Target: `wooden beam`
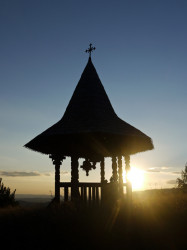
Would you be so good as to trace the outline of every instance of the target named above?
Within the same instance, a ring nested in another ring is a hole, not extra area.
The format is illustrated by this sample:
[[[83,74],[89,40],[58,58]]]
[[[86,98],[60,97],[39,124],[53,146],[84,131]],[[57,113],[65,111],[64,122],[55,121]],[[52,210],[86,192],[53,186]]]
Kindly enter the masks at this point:
[[[93,187],[91,186],[97,187],[101,187],[101,183],[97,182],[99,183],[95,182],[79,182],[78,185],[78,187],[85,187],[83,186],[89,187]],[[72,187],[72,183],[70,182],[60,182],[60,187],[64,187],[69,186],[67,187]]]

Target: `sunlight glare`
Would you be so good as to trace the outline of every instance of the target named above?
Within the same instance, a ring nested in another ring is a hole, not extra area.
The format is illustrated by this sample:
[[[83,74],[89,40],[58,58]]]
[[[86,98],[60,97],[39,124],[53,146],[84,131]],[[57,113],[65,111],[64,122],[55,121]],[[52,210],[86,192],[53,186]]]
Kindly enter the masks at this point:
[[[133,167],[131,167],[131,169],[127,176],[128,180],[132,183],[132,186],[133,190],[141,190],[143,186],[144,182],[144,171],[140,169]],[[126,177],[125,179],[126,174],[124,171],[123,175],[123,179],[125,183],[126,181]]]

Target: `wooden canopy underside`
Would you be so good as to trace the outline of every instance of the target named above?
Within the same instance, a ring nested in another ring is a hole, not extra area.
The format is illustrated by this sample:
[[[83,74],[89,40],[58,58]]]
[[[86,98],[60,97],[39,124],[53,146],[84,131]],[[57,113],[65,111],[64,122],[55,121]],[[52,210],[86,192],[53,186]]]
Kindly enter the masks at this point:
[[[97,161],[102,157],[111,157],[114,155],[118,156],[119,155],[134,154],[138,152],[142,152],[153,148],[149,145],[151,145],[151,139],[146,137],[142,137],[140,138],[135,136],[113,135],[105,133],[86,133],[82,134],[78,134],[62,135],[39,137],[40,143],[37,143],[38,138],[35,139],[35,143],[32,149],[32,143],[30,143],[29,148],[42,153],[47,154],[56,154],[66,156],[79,156],[79,158],[87,158],[92,159]]]

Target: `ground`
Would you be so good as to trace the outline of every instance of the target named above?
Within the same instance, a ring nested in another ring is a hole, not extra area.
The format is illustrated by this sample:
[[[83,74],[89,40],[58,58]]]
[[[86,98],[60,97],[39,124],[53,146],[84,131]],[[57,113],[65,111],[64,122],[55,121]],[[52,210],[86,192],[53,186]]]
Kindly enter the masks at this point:
[[[6,250],[15,247],[21,249],[116,249],[160,249],[185,249],[186,245],[187,219],[187,193],[174,190],[153,190],[151,191],[133,193],[133,203],[131,211],[128,209],[125,201],[110,202],[99,208],[90,208],[70,202],[64,203],[59,207],[20,207],[1,209],[0,216],[1,244],[6,246]]]

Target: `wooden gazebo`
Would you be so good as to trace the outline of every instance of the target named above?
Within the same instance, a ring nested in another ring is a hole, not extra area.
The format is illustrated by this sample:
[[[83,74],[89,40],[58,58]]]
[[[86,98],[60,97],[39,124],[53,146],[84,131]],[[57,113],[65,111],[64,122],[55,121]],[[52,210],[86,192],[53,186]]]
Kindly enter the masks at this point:
[[[130,182],[123,184],[122,169],[122,157],[125,157],[126,167],[126,174],[130,169],[130,155],[140,152],[153,149],[153,144],[151,138],[146,135],[139,130],[124,121],[117,116],[113,108],[91,60],[91,53],[93,49],[90,44],[90,48],[87,50],[90,54],[88,62],[75,89],[72,97],[61,120],[37,136],[25,145],[25,147],[41,153],[49,155],[55,166],[55,201],[60,202],[60,188],[64,188],[64,199],[68,201],[69,192],[71,189],[71,199],[97,200],[99,196],[99,188],[101,191],[101,198],[103,198],[103,191],[106,184],[105,177],[105,157],[112,157],[112,185],[116,187],[119,192],[122,192],[124,184],[127,188],[127,195],[132,193]],[[100,162],[101,176],[101,183],[79,183],[79,158],[85,159],[81,167],[88,173],[90,169],[95,169],[96,163]],[[66,157],[71,157],[71,183],[60,182],[60,166]]]

